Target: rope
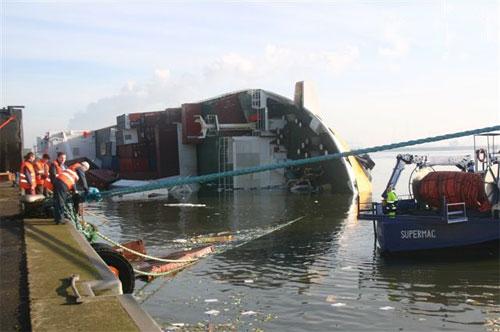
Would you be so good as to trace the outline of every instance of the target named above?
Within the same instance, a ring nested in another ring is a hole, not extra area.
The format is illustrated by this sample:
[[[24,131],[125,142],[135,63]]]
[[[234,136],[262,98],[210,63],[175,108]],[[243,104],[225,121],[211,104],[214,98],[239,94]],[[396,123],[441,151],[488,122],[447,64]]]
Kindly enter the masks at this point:
[[[102,217],[94,213],[90,212],[86,210],[85,209],[85,213],[88,214],[93,217],[99,220],[101,220],[101,224],[97,225],[98,227],[102,226],[106,224],[111,220],[104,217]]]
[[[110,197],[114,196],[141,192],[163,188],[196,183],[200,183],[212,181],[224,177],[230,177],[273,170],[295,166],[300,166],[337,159],[350,156],[372,153],[427,143],[445,140],[500,130],[500,125],[464,131],[412,140],[360,149],[303,159],[293,160],[289,160],[272,164],[263,165],[236,170],[197,176],[183,177],[172,179],[158,180],[145,185],[133,187],[116,189],[101,192],[101,197]]]
[[[135,269],[134,268],[134,272],[140,275],[156,277],[164,276],[178,272],[194,264],[194,262],[191,262],[169,271],[161,272],[148,272]]]
[[[172,259],[165,259],[148,255],[146,255],[128,248],[115,241],[114,241],[97,230],[96,226],[84,221],[82,224],[78,219],[78,217],[72,206],[72,202],[67,201],[64,207],[66,215],[74,222],[76,229],[82,233],[87,239],[91,243],[95,242],[95,237],[98,236],[108,242],[118,247],[135,255],[148,259],[162,262],[173,263],[191,263],[197,261],[197,259],[176,260]]]
[[[120,248],[133,254],[144,258],[161,262],[174,263],[189,263],[197,261],[199,259],[186,259],[182,260],[168,259],[161,258],[143,254],[134,250],[130,249],[111,239],[98,231],[96,231],[96,235],[100,237],[104,240]]]
[[[225,250],[220,250],[215,254],[220,254],[230,250],[238,248],[252,241],[256,240],[265,236],[288,226],[306,217],[302,216],[297,218],[283,224],[271,229],[271,230],[267,232],[249,240],[232,247],[230,247]]]
[[[213,255],[221,254],[230,250],[235,249],[244,245],[250,242],[260,238],[274,232],[282,229],[306,217],[305,216],[301,216],[276,227],[269,231],[257,237],[251,239],[235,246],[227,248],[223,250],[218,250],[213,253]],[[189,263],[173,270],[164,272],[147,272],[134,269],[134,273],[135,272],[142,275],[156,277],[163,276],[174,273],[183,269],[195,263],[196,259]]]

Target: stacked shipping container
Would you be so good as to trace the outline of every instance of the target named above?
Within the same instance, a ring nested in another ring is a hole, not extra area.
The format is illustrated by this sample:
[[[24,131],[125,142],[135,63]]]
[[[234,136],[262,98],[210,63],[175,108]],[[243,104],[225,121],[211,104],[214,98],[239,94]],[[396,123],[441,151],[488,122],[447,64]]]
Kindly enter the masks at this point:
[[[179,164],[177,130],[177,125],[181,120],[181,111],[179,107],[158,112],[136,113],[122,115],[117,118],[117,152],[120,175],[124,178],[131,179],[144,180],[160,178],[179,174]]]

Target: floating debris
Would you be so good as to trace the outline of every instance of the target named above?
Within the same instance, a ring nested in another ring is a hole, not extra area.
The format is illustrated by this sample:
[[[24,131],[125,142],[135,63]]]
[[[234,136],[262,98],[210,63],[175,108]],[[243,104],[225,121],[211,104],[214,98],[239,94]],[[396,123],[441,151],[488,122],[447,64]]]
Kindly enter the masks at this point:
[[[386,310],[384,311],[390,310],[394,310],[395,308],[391,306],[386,306],[378,308],[381,310]]]
[[[217,310],[208,310],[210,311],[206,311],[205,314],[210,315],[216,316],[217,315],[221,312]]]
[[[344,266],[346,267],[342,267],[341,270],[348,271],[354,270],[353,269],[353,267],[351,266]]]
[[[258,313],[254,311],[249,310],[251,311],[246,311],[241,313],[241,315],[246,316],[255,315]]]
[[[254,283],[254,280],[250,279],[246,279],[245,278],[244,283],[249,284]]]
[[[344,303],[338,302],[340,303],[334,303],[330,305],[333,307],[343,307],[347,305]]]
[[[198,243],[214,243],[229,242],[234,240],[234,239],[233,235],[228,234],[230,235],[222,235],[204,236],[200,236],[190,239],[191,242]]]
[[[219,302],[218,301],[218,299],[205,299],[204,302],[209,303]]]
[[[332,303],[336,302],[336,296],[332,295],[328,295],[326,298],[326,302],[328,302]]]
[[[166,207],[206,207],[206,204],[202,204],[184,203],[168,203],[163,205]]]

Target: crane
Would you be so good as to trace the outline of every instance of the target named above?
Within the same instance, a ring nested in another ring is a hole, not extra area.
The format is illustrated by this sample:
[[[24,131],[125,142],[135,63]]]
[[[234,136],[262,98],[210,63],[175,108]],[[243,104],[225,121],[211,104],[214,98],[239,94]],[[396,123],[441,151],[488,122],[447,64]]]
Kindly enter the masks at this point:
[[[474,168],[475,162],[470,155],[452,156],[433,156],[406,154],[398,154],[396,158],[397,159],[396,163],[382,196],[385,200],[387,193],[388,187],[394,188],[399,180],[400,176],[406,165],[414,164],[419,168],[437,166],[455,166],[461,170],[461,171],[474,172]]]

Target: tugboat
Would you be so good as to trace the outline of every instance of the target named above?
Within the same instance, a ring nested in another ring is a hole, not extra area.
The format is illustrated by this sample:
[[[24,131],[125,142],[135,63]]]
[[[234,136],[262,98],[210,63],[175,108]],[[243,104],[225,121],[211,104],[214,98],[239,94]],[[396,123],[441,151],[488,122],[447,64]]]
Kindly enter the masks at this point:
[[[495,138],[500,136],[500,133],[489,133],[474,136],[474,156],[433,157],[407,154],[398,154],[396,165],[382,195],[383,202],[373,202],[368,206],[359,203],[358,212],[359,219],[372,220],[377,249],[382,255],[391,254],[454,249],[461,247],[478,248],[498,252],[500,235],[500,181],[500,151],[495,144]],[[395,187],[405,165],[415,165],[408,184],[410,193],[409,198],[397,200],[392,207],[387,197],[390,189]],[[452,171],[436,171],[435,166],[456,166],[460,170]],[[478,139],[486,140],[486,146],[478,148],[476,144]]]

